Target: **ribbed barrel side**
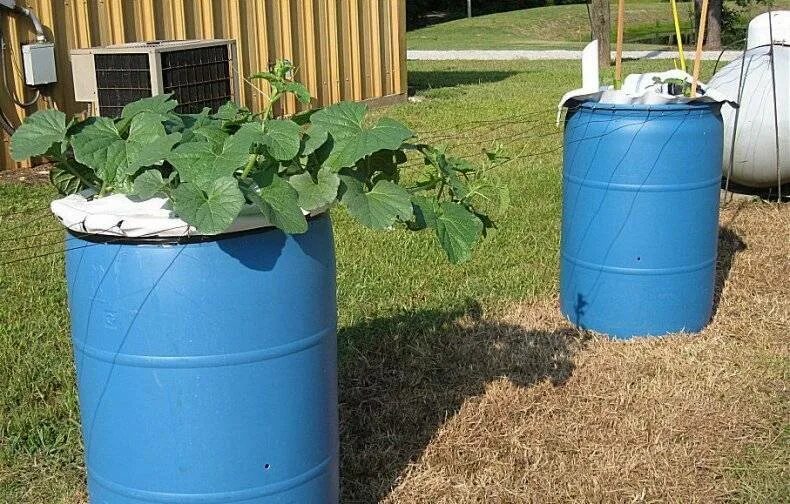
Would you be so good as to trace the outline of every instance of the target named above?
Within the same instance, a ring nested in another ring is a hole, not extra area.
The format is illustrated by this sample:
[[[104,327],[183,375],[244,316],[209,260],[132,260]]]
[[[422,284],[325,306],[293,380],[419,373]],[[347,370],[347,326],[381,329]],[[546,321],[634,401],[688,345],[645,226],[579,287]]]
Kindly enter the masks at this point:
[[[718,104],[668,105],[611,105],[584,103],[569,111],[566,120],[564,142],[562,235],[560,275],[561,311],[576,325],[619,337],[657,335],[678,331],[698,331],[708,323],[712,310],[717,249],[720,170],[722,155],[722,123]]]
[[[290,237],[275,229],[195,243],[173,245],[96,243],[72,236],[68,241],[67,267],[74,348],[90,495],[92,504],[333,502],[338,500],[338,443],[336,361],[335,262],[330,218],[325,216],[312,220],[308,233]]]

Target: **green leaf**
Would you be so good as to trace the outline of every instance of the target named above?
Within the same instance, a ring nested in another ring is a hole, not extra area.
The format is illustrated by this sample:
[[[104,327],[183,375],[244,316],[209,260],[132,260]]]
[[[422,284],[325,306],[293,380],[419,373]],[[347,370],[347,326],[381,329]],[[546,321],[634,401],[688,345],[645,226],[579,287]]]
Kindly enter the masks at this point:
[[[75,159],[79,162],[93,169],[101,180],[111,183],[115,178],[118,170],[126,161],[125,142],[118,131],[114,122],[110,119],[100,117],[72,137],[71,141]]]
[[[300,83],[289,80],[288,74],[290,74],[293,68],[293,65],[287,66],[288,65],[274,68],[274,72],[260,72],[252,76],[254,78],[267,80],[276,91],[277,95],[283,95],[287,93],[291,93],[295,95],[298,101],[304,104],[309,104],[311,97],[310,92],[305,86]]]
[[[124,175],[133,175],[139,168],[159,163],[164,160],[173,147],[182,138],[180,133],[167,134],[159,116],[149,112],[144,112],[136,114],[132,120],[126,146],[127,167]]]
[[[149,98],[144,98],[128,104],[123,108],[121,118],[131,118],[141,113],[149,113],[161,116],[164,120],[178,105],[178,101],[171,99],[172,94],[163,94],[153,96]]]
[[[295,188],[298,194],[298,202],[300,207],[305,210],[310,212],[327,206],[334,202],[337,196],[340,180],[338,175],[327,168],[321,168],[318,172],[315,181],[309,172],[306,172],[292,176],[289,180],[290,184]]]
[[[270,171],[258,172],[254,177],[257,187],[249,186],[245,193],[249,200],[258,207],[266,218],[274,225],[288,234],[298,234],[306,232],[308,228],[306,219],[298,201],[299,196],[296,190],[285,180]]]
[[[308,156],[324,145],[328,139],[328,132],[323,127],[316,125],[312,125],[307,131],[304,137],[304,145],[302,151],[302,156]]]
[[[225,231],[238,215],[243,206],[245,201],[236,179],[232,177],[221,177],[208,184],[204,189],[192,183],[182,183],[173,191],[172,198],[176,214],[185,221],[196,228],[200,234],[216,234]]]
[[[462,263],[470,258],[472,248],[479,239],[483,229],[483,225],[480,219],[460,204],[451,202],[441,202],[440,211],[436,219],[436,233],[442,247],[445,251],[450,261],[454,264]]]
[[[217,112],[213,116],[214,118],[219,119],[225,121],[231,121],[237,118],[237,116],[244,110],[235,103],[231,101],[229,101],[218,108]]]
[[[307,125],[310,121],[312,117],[319,109],[309,109],[304,111],[296,113],[289,118],[301,126]]]
[[[233,136],[234,142],[240,145],[248,144],[248,149],[256,144],[266,144],[266,138],[264,130],[264,126],[262,122],[255,120],[250,122],[243,124]]]
[[[177,101],[170,99],[171,94],[165,94],[146,98],[127,104],[122,111],[121,118],[115,121],[117,130],[123,135],[125,135],[135,117],[141,114],[147,114],[153,116],[160,122],[166,122],[177,129],[178,124],[183,122],[182,118],[172,110],[178,106]]]
[[[342,102],[317,112],[311,119],[312,123],[321,127],[327,131],[336,142],[331,156],[327,161],[328,165],[336,169],[353,166],[357,161],[380,150],[398,150],[406,139],[413,137],[413,133],[406,127],[393,119],[385,118],[380,119],[374,126],[369,128],[364,126],[364,120],[367,108],[365,105],[349,102]]]
[[[51,182],[61,195],[66,195],[75,194],[90,186],[85,182],[91,179],[91,175],[90,170],[73,160],[66,160],[66,161],[55,163],[48,174]]]
[[[266,135],[265,143],[269,152],[274,159],[281,161],[290,160],[297,156],[301,145],[300,130],[299,125],[290,120],[283,119],[265,121],[264,128]]]
[[[211,117],[211,109],[205,106],[200,113],[194,114],[174,114],[170,120],[176,125],[185,130],[197,128],[204,125],[213,123],[217,121]]]
[[[251,142],[241,131],[227,138],[220,149],[214,148],[209,142],[190,142],[179,145],[168,155],[167,159],[177,171],[182,182],[192,182],[201,187],[205,187],[212,181],[221,177],[231,176],[249,160]]]
[[[356,102],[341,102],[316,112],[311,118],[311,124],[322,126],[326,130],[331,133],[336,140],[340,140],[358,135],[363,129],[362,125],[367,111],[367,106]]]
[[[277,79],[277,80],[282,81],[289,77],[292,72],[294,68],[293,64],[290,60],[286,59],[278,59],[272,69],[273,73]]]
[[[438,166],[441,175],[449,186],[452,193],[455,199],[460,200],[464,198],[468,195],[470,190],[467,184],[459,175],[459,173],[465,173],[467,166],[464,161],[453,158],[447,158],[443,152],[436,151],[426,157],[431,161]]]
[[[45,154],[56,144],[65,140],[67,131],[66,116],[63,112],[50,109],[49,110],[39,111],[29,116],[13,135],[11,139],[11,156],[16,161],[21,161],[31,157]]]
[[[272,81],[279,80],[277,76],[271,72],[265,71],[261,71],[250,75],[249,79],[254,80],[265,80],[270,82]]]
[[[305,86],[300,83],[296,82],[288,82],[283,85],[283,90],[294,94],[299,102],[303,104],[309,104],[311,100],[311,95],[309,91]]]
[[[351,215],[364,225],[373,229],[389,229],[396,220],[407,221],[412,219],[413,211],[409,193],[398,185],[386,180],[379,181],[370,191],[366,192],[364,184],[355,178],[347,175],[340,175],[345,189],[341,200]]]
[[[68,195],[75,194],[81,191],[83,187],[79,178],[66,170],[53,166],[50,170],[49,177],[52,184],[57,190],[60,195]]]
[[[479,182],[473,184],[470,190],[471,197],[469,199],[474,205],[476,209],[484,209],[488,212],[498,215],[502,214],[506,211],[510,204],[510,197],[508,188],[497,179],[484,180],[484,179]]]
[[[414,220],[409,227],[413,230],[420,230],[428,228],[436,228],[437,222],[437,214],[439,211],[439,203],[434,199],[418,195],[412,195],[411,199],[413,207]]]
[[[206,123],[190,130],[191,132],[196,135],[207,140],[212,146],[212,148],[221,148],[230,135],[223,130],[217,123]]]
[[[297,156],[301,144],[300,127],[291,120],[269,120],[263,123],[256,121],[245,123],[234,136],[242,142],[249,146],[253,144],[261,144],[266,146],[269,153],[275,160],[282,161],[291,160]]]
[[[112,184],[134,174],[140,168],[162,162],[181,137],[180,133],[166,134],[160,118],[155,114],[144,112],[135,115],[131,121],[128,138],[124,139],[113,121],[106,118],[99,118],[92,124],[86,127],[72,137],[72,143],[75,159],[94,170],[99,178],[107,184]]]
[[[151,169],[143,172],[134,179],[132,194],[142,199],[148,199],[158,195],[165,195],[165,188],[168,183],[163,178],[161,172],[157,169]]]

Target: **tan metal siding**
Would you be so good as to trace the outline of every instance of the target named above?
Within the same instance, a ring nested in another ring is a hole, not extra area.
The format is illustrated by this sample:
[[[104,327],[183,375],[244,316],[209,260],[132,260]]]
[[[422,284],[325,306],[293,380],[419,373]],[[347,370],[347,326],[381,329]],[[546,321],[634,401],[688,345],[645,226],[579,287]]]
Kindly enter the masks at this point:
[[[69,49],[157,39],[212,38],[232,38],[237,40],[240,72],[246,76],[259,70],[264,70],[278,58],[291,58],[297,66],[297,78],[307,85],[319,104],[323,105],[343,100],[372,100],[406,93],[405,46],[405,0],[28,0],[23,2],[38,14],[55,43],[59,83],[47,91],[45,100],[39,101],[38,108],[55,107],[71,115],[86,112],[86,104],[74,102],[69,57]],[[35,39],[28,19],[3,13],[0,28],[8,47],[5,55],[10,87],[20,96],[29,97],[29,91],[22,85],[20,44]],[[266,105],[266,99],[260,93],[271,91],[260,81],[242,84],[241,101],[256,112]],[[0,107],[17,125],[26,112],[13,104],[4,90],[0,88]],[[5,133],[1,133],[0,168],[11,166]],[[289,99],[284,105],[284,112],[291,113],[299,109],[295,100]]]

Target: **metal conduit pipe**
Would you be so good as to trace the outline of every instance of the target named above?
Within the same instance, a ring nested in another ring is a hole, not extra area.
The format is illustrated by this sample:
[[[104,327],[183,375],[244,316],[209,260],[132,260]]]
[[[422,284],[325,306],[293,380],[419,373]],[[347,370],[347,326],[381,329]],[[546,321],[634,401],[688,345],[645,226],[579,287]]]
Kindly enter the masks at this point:
[[[22,5],[18,5],[16,0],[0,0],[0,10],[4,8],[13,12],[26,16],[32,23],[36,36],[37,42],[46,42],[46,37],[43,25],[34,11]],[[20,102],[8,89],[5,64],[4,66],[4,60],[0,62],[0,69],[3,73],[3,82],[12,100],[18,105],[24,107],[30,106],[37,101],[40,96],[40,92],[36,89],[36,95],[30,102]],[[0,110],[0,127],[10,135],[14,133],[15,127],[10,119]],[[0,44],[3,44],[2,39],[0,36]],[[2,58],[2,52],[0,52],[0,58]]]
[[[8,118],[4,114],[0,112],[0,126],[10,137],[15,132],[15,128]]]
[[[21,6],[17,6],[14,10],[19,13],[24,15],[29,18],[34,27],[36,34],[36,39],[38,42],[42,42],[46,41],[46,37],[44,31],[43,25],[38,17],[33,11],[28,8]]]
[[[44,42],[46,39],[43,26],[37,15],[30,9],[24,6],[17,4],[16,0],[0,0],[0,6],[28,17],[33,25],[36,33],[36,38],[38,42]]]

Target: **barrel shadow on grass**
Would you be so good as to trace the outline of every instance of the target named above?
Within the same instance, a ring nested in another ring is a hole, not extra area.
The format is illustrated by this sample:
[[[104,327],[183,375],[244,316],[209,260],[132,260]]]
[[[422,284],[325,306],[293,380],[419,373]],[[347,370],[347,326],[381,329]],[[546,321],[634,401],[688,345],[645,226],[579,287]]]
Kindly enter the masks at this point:
[[[719,231],[717,259],[714,298],[712,313],[712,317],[715,317],[722,296],[723,290],[727,282],[736,255],[747,248],[746,244],[737,233],[728,227],[722,226]]]
[[[462,308],[446,312],[431,310],[417,311],[375,320],[340,331],[341,350],[340,391],[342,503],[374,503],[385,497],[409,462],[417,459],[444,422],[458,412],[466,399],[483,394],[488,383],[503,377],[522,387],[528,387],[547,379],[557,385],[564,383],[573,373],[572,356],[581,334],[571,327],[554,331],[533,330],[517,325],[482,319],[479,305],[473,302]]]

